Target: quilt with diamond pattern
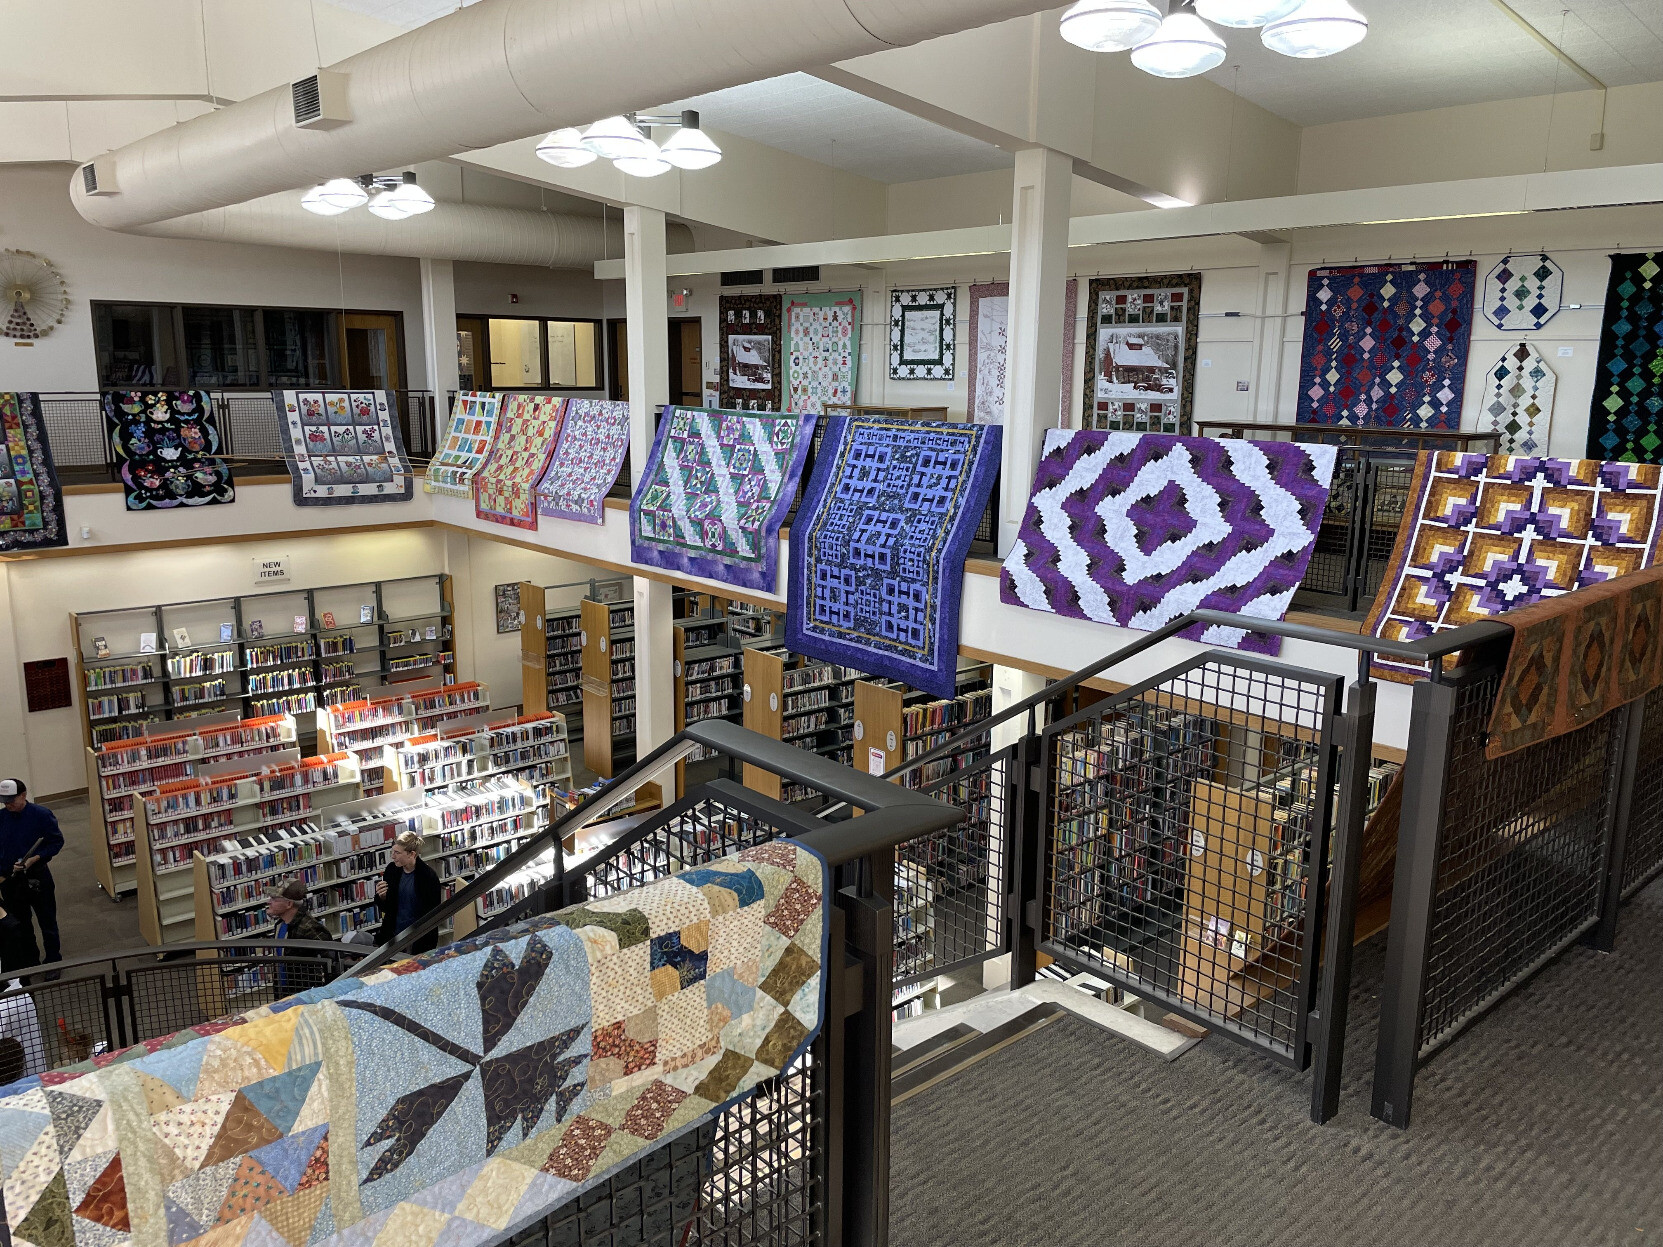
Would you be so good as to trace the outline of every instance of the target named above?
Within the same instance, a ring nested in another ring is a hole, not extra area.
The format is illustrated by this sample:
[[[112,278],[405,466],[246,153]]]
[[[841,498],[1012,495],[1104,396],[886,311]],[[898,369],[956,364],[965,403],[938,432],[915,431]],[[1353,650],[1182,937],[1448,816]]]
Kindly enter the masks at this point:
[[[499,407],[497,436],[489,453],[472,478],[477,518],[515,527],[535,529],[538,523],[537,486],[547,471],[562,431],[568,401],[557,397],[516,393],[504,396]]]
[[[1663,459],[1663,252],[1614,254],[1605,301],[1585,453],[1601,459],[1656,463]]]
[[[1310,561],[1338,454],[1334,446],[1283,442],[1257,442],[1104,431],[1052,429],[1048,432],[1020,533],[1001,569],[1001,600],[1043,611],[1152,632],[1194,609],[1207,608],[1269,619],[1281,619]],[[1280,637],[1197,624],[1181,636],[1271,654],[1280,653]]]
[[[644,887],[548,915],[188,1032],[181,1042],[161,1041],[0,1088],[0,1179],[11,1240],[20,1247],[390,1245],[460,1247],[491,1243],[577,1197],[640,1155],[693,1128],[797,1060],[818,1032],[824,1015],[826,866],[809,849],[778,840]]]
[[[1420,264],[1386,264],[1312,269],[1309,274],[1297,412],[1297,422],[1352,427],[1384,427],[1417,430],[1459,430],[1472,324],[1476,265],[1472,260]]]
[[[1498,436],[1498,452],[1509,455],[1543,455],[1548,452],[1553,404],[1557,377],[1531,342],[1521,340],[1508,346],[1489,373],[1488,391],[1479,424],[1480,431],[1494,431]]]
[[[1395,549],[1364,625],[1364,634],[1391,640],[1411,641],[1650,567],[1656,561],[1663,490],[1663,471],[1658,466],[1588,460],[1435,452],[1419,455]],[[1374,662],[1375,676],[1403,683],[1426,677],[1425,664],[1378,656]]]

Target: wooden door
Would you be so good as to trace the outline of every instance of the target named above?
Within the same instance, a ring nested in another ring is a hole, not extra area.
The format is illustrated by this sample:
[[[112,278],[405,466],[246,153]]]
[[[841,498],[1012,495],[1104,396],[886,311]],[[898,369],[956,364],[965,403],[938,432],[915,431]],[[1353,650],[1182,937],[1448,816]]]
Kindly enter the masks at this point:
[[[691,406],[703,406],[702,355],[702,328],[699,318],[680,318],[670,320],[669,342],[670,402]]]
[[[607,354],[608,396],[613,401],[628,401],[628,350],[626,322],[622,317],[607,320],[608,350]]]
[[[346,387],[360,389],[401,389],[402,385],[399,364],[398,318],[390,314],[364,313],[346,313],[341,316],[342,356]]]

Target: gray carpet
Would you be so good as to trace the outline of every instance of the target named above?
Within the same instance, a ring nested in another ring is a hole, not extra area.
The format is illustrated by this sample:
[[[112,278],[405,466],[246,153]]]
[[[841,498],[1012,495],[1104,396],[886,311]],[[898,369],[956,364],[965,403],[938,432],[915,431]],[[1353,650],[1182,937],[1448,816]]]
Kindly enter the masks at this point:
[[[1341,1115],[1321,1128],[1308,1121],[1309,1076],[1292,1074],[1215,1035],[1172,1065],[1074,1018],[1064,1019],[895,1108],[891,1240],[895,1247],[1000,1243],[1057,1247],[1170,1242],[1278,1247],[1427,1244],[1449,1247],[1663,1243],[1663,885],[1661,880],[1624,907],[1616,951],[1607,957],[1578,947],[1563,955],[1434,1059],[1418,1076],[1412,1127],[1400,1132],[1369,1117],[1382,945],[1359,948]]]
[[[67,959],[133,949],[146,943],[139,931],[137,905],[132,895],[118,903],[111,901],[98,885],[94,876],[89,836],[88,812],[85,798],[65,798],[46,803],[56,815],[65,837],[65,847],[52,864],[63,958]]]

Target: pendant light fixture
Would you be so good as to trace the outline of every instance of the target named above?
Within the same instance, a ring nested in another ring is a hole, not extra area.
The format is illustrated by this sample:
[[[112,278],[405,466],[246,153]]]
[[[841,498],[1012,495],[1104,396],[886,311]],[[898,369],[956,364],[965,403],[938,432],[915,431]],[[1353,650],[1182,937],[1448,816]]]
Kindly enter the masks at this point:
[[[321,216],[331,216],[343,213],[366,202],[370,196],[358,180],[342,177],[330,180],[307,191],[301,201],[302,208]]]
[[[1368,30],[1368,19],[1346,0],[1303,0],[1296,8],[1285,16],[1266,25],[1260,36],[1264,45],[1272,50],[1294,58],[1311,59],[1333,55],[1362,41]]]
[[[1257,28],[1284,17],[1298,7],[1300,0],[1195,0],[1195,9],[1199,16],[1217,25],[1235,28]]]
[[[632,155],[614,160],[614,165],[619,171],[631,176],[644,178],[658,176],[669,171],[674,166],[662,156],[659,148],[649,140],[652,150],[651,154]]]
[[[536,147],[535,154],[547,163],[562,168],[575,168],[584,166],[598,159],[597,153],[584,145],[582,132],[573,126],[550,132]]]
[[[1184,78],[1199,75],[1222,64],[1227,55],[1227,47],[1223,39],[1192,12],[1186,9],[1169,12],[1154,36],[1131,50],[1132,64],[1145,72],[1164,78]]]
[[[1347,0],[1167,0],[1164,18],[1154,0],[1078,0],[1061,16],[1059,31],[1065,40],[1087,50],[1112,52],[1130,49],[1133,64],[1148,74],[1169,78],[1185,78],[1208,72],[1223,63],[1229,51],[1222,37],[1206,22],[1237,29],[1262,27],[1261,38],[1266,48],[1294,58],[1308,59],[1332,55],[1360,43],[1367,33],[1368,19]]]
[[[398,221],[433,210],[436,203],[429,194],[417,184],[416,176],[413,171],[405,171],[399,183],[381,190],[370,199],[367,206],[370,212],[384,219]]]
[[[1111,52],[1129,50],[1154,35],[1161,25],[1162,13],[1151,0],[1079,0],[1060,17],[1060,33],[1065,40],[1088,51]]]
[[[603,119],[591,125],[582,136],[582,145],[600,157],[616,161],[628,158],[657,158],[658,147],[640,131],[630,117],[620,115]]]
[[[719,146],[701,129],[699,113],[695,110],[684,110],[681,114],[681,125],[661,146],[661,158],[674,167],[686,170],[700,170],[716,164],[723,157]]]

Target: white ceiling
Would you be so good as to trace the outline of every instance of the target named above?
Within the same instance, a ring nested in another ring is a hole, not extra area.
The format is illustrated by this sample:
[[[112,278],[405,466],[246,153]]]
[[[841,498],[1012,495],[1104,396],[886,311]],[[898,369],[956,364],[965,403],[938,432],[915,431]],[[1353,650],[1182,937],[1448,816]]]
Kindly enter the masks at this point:
[[[1590,88],[1514,22],[1493,0],[1353,0],[1370,20],[1370,34],[1361,45],[1335,56],[1312,61],[1290,59],[1263,48],[1256,30],[1225,31],[1230,56],[1209,78],[1227,88],[1238,82],[1241,96],[1297,124],[1306,125]],[[1611,86],[1663,80],[1663,0],[1511,0],[1512,7],[1592,74]]]
[[[997,147],[943,128],[892,107],[802,73],[792,73],[663,105],[663,111],[699,109],[703,125],[881,182],[906,182],[1012,167],[1012,157]]]

